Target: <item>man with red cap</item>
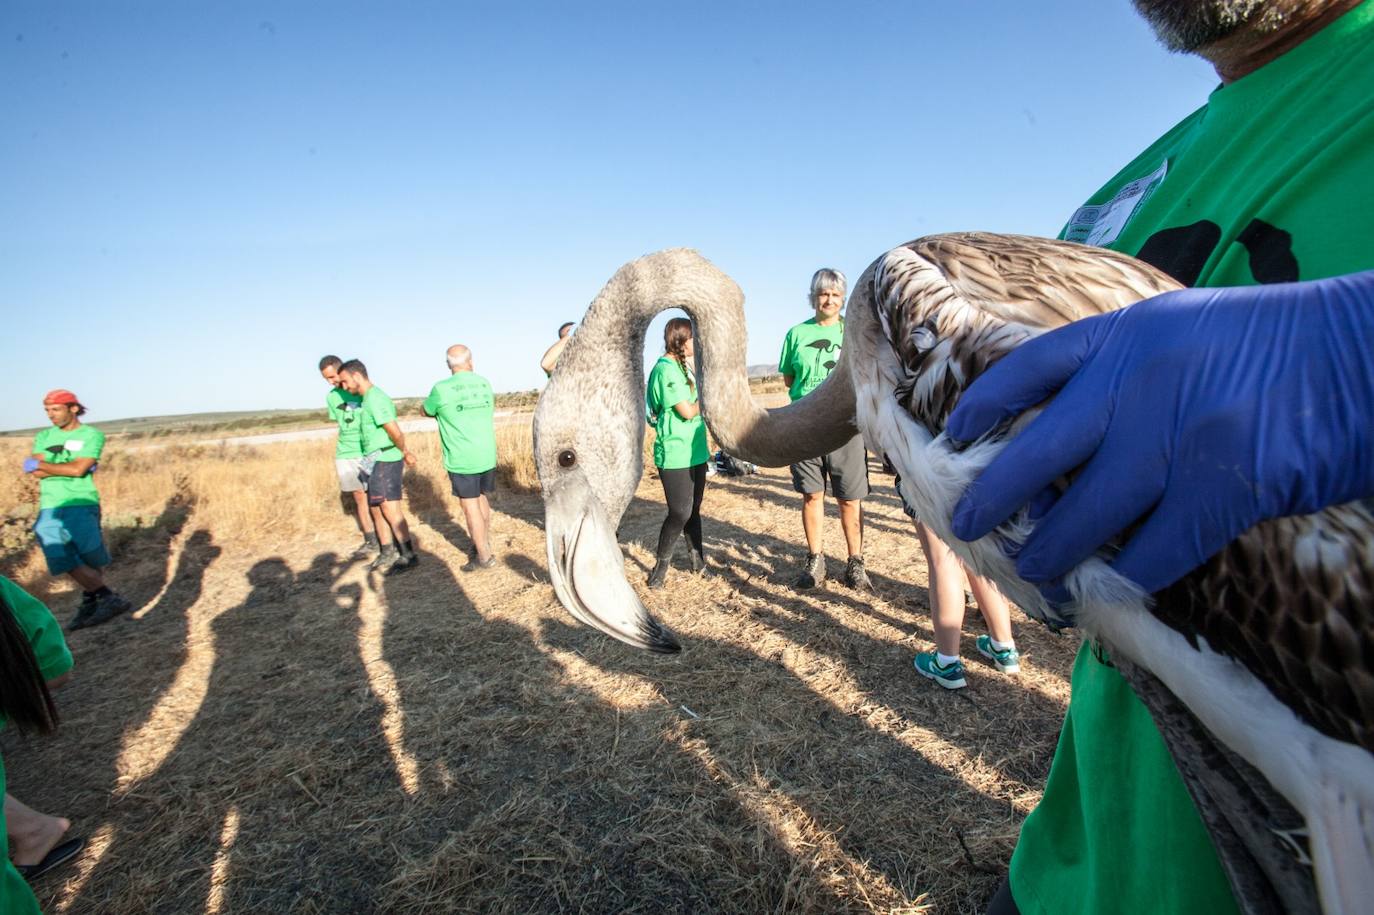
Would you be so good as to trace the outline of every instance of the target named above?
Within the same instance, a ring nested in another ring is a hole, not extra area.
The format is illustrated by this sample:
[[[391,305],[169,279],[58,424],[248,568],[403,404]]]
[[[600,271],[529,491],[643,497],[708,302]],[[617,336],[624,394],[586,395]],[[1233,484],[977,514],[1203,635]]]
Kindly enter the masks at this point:
[[[112,562],[101,533],[99,496],[92,476],[103,449],[105,435],[94,427],[81,424],[79,418],[86,410],[74,393],[58,388],[44,397],[44,408],[53,427],[42,431],[35,438],[31,456],[24,461],[24,471],[40,480],[39,514],[33,529],[52,575],[69,574],[84,592],[78,611],[67,627],[69,631],[106,622],[131,608],[129,601],[107,587],[101,569]]]

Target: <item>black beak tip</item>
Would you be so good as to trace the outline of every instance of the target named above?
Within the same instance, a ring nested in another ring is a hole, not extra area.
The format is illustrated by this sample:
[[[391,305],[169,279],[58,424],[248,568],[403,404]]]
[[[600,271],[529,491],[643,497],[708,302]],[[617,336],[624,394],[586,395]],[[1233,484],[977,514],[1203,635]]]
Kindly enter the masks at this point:
[[[681,652],[681,644],[674,633],[655,620],[649,619],[643,629],[644,644],[647,649],[656,653],[669,654],[675,654]]]

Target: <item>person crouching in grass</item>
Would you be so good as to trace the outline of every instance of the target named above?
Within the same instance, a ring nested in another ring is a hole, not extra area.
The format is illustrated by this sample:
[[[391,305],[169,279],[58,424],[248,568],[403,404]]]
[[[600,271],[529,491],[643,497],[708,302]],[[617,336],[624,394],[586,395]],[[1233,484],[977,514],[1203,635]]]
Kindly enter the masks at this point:
[[[489,540],[491,509],[487,494],[494,491],[496,452],[494,425],[494,396],[489,381],[474,372],[471,350],[458,343],[447,350],[446,359],[451,375],[434,385],[422,408],[425,414],[437,418],[445,468],[449,475],[453,496],[458,496],[473,546],[469,562],[461,568],[466,572],[490,569],[496,562]]]
[[[52,576],[69,575],[83,591],[81,603],[67,627],[68,631],[104,623],[132,608],[130,602],[107,586],[102,569],[112,562],[102,537],[99,495],[92,475],[104,448],[105,435],[94,427],[82,424],[78,418],[87,411],[75,394],[62,388],[48,392],[42,404],[53,427],[37,433],[30,457],[24,461],[23,470],[40,481],[39,513],[33,529]]]
[[[394,403],[384,391],[370,381],[366,367],[361,361],[354,359],[341,364],[338,375],[346,391],[361,397],[361,448],[363,455],[360,471],[366,478],[368,502],[381,550],[368,569],[390,575],[411,568],[418,563],[407,522],[401,506],[403,465],[415,465],[415,456],[405,448],[405,437],[398,424]]]
[[[341,491],[351,495],[363,542],[353,555],[353,559],[362,559],[379,551],[378,539],[368,504],[366,486],[359,475],[363,457],[361,441],[361,424],[362,398],[344,389],[338,373],[343,361],[336,355],[327,355],[320,360],[319,369],[322,376],[332,387],[326,397],[326,405],[330,419],[337,423],[338,429],[335,463]]]

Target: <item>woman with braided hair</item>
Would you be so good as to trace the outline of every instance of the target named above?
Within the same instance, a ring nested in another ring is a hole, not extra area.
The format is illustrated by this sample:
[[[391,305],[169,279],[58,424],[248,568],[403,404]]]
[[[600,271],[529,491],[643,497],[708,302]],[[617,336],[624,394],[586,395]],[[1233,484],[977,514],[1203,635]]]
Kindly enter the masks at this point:
[[[705,570],[700,509],[704,492],[709,452],[705,426],[701,416],[693,369],[694,347],[692,324],[687,318],[672,318],[664,329],[664,353],[655,364],[649,376],[646,394],[647,421],[655,428],[654,459],[663,486],[668,512],[658,537],[655,566],[648,579],[648,587],[658,589],[664,586],[673,550],[679,536],[685,530],[689,543],[689,560],[692,571],[699,573]]]

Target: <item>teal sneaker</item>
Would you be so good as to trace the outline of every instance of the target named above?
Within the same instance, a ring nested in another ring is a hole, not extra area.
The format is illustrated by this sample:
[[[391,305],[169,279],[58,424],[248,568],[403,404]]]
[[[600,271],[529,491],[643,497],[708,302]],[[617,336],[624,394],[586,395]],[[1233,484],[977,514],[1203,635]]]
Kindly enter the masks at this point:
[[[920,674],[934,681],[946,689],[958,689],[966,686],[965,673],[962,662],[957,660],[949,666],[943,666],[938,663],[936,652],[921,652],[914,657],[913,665]]]
[[[976,646],[979,653],[993,662],[999,671],[1009,674],[1019,673],[1019,651],[1014,648],[1003,650],[994,649],[989,635],[979,635],[976,640]]]

